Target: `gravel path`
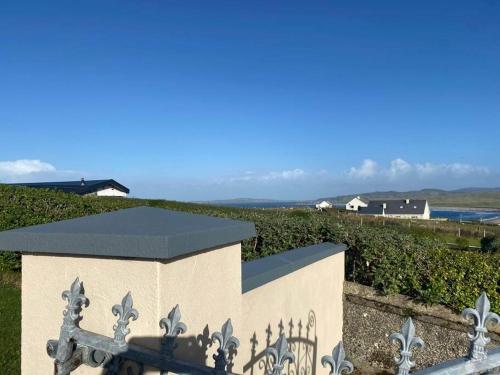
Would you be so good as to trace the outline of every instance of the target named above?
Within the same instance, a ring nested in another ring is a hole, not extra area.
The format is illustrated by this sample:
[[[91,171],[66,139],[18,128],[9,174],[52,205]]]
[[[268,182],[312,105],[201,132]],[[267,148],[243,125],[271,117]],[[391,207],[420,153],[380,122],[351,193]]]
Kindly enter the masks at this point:
[[[352,361],[357,369],[356,374],[394,374],[394,365],[393,358],[398,350],[398,346],[389,342],[388,338],[390,334],[399,330],[405,319],[403,316],[381,311],[377,309],[344,300],[344,330],[343,334],[346,353],[347,358]],[[464,356],[467,351],[469,343],[466,333],[414,320],[417,335],[423,339],[426,345],[424,349],[417,349],[413,351],[415,360],[417,364],[417,369],[428,367],[448,360]]]

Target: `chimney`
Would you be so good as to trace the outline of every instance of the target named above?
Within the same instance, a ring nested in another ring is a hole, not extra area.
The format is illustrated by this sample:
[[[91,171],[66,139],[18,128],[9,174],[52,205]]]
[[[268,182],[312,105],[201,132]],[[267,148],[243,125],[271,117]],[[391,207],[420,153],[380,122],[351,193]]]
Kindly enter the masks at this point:
[[[409,204],[410,200],[408,199],[406,199],[405,202],[407,204]]]
[[[81,179],[81,186],[85,186],[85,181],[83,177]]]

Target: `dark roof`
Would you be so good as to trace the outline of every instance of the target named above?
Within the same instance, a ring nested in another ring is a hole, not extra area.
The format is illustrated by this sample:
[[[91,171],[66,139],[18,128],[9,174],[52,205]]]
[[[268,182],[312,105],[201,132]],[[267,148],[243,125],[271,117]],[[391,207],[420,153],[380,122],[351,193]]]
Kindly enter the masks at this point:
[[[386,204],[385,214],[390,215],[419,215],[424,214],[426,204],[427,200],[412,200],[410,199],[408,205],[405,199],[400,199],[396,200],[370,200],[367,207],[361,207],[358,212],[359,214],[378,215],[382,215],[383,211],[383,204]]]
[[[306,266],[313,263],[335,254],[345,251],[348,247],[344,244],[336,244],[328,242],[292,250],[252,261],[242,263],[242,290],[244,293]]]
[[[256,235],[254,223],[193,214],[143,206],[52,223],[33,226],[0,232],[0,249],[33,253],[76,254],[93,256],[139,258],[168,259],[198,251],[237,242]]]
[[[60,191],[82,195],[93,193],[108,187],[112,187],[128,194],[129,193],[129,189],[123,185],[112,179],[108,179],[104,180],[88,180],[53,182],[22,183],[16,183],[10,185],[23,186],[33,188],[43,188],[59,190]]]

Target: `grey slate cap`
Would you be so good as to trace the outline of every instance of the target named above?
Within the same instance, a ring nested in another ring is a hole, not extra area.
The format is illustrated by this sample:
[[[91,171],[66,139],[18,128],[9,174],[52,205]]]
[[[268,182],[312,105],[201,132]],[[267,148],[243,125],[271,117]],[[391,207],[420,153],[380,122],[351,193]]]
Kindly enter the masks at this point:
[[[206,249],[238,242],[256,235],[254,223],[174,211],[144,206],[84,217],[0,232],[0,249],[8,251],[17,251],[31,253],[73,254],[93,256],[160,259],[168,259]]]
[[[344,244],[336,244],[329,242],[295,249],[258,259],[253,261],[245,262],[242,265],[242,292],[244,293],[304,267],[338,253],[344,252],[348,247]]]

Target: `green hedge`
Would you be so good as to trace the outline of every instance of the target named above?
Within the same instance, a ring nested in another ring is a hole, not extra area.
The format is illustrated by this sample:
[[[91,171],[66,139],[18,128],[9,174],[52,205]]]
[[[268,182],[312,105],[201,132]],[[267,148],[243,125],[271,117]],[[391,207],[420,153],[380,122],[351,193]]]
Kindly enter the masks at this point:
[[[346,275],[348,279],[375,287],[385,293],[403,293],[427,303],[441,303],[457,310],[473,305],[482,290],[488,293],[493,309],[500,312],[500,254],[481,254],[465,251],[451,250],[428,234],[409,231],[401,227],[375,227],[342,220],[334,215],[303,210],[256,210],[209,206],[161,200],[154,200],[84,197],[47,190],[24,188],[0,185],[0,230],[44,223],[141,205],[146,205],[221,217],[254,221],[259,236],[243,242],[242,251],[243,260],[250,260],[298,247],[328,241],[347,243],[350,249],[347,254]],[[19,257],[6,253],[0,256],[0,270],[20,268]]]
[[[500,254],[485,254],[451,249],[435,240],[407,235],[392,231],[381,231],[370,228],[364,228],[348,240],[351,246],[348,254],[349,258],[348,264],[353,280],[365,284],[370,285],[386,293],[401,293],[417,299],[425,303],[438,303],[446,305],[456,310],[474,306],[477,298],[483,290],[489,295],[493,310],[500,311]]]

